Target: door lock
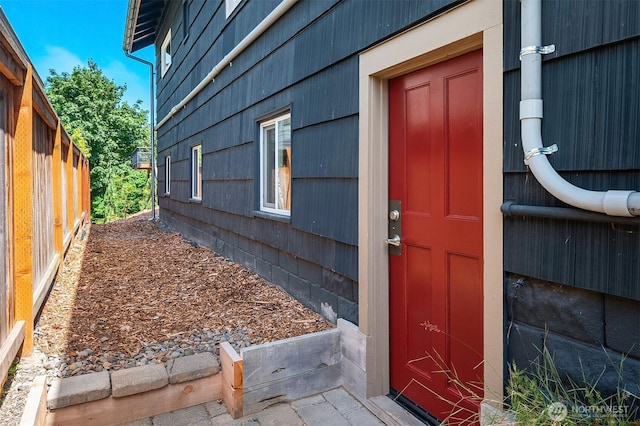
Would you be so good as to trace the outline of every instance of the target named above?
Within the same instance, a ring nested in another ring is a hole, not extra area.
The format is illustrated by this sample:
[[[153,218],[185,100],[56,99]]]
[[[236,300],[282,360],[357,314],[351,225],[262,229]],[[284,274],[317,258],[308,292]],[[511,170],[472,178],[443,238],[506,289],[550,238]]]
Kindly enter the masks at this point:
[[[401,201],[397,200],[389,200],[388,220],[388,236],[386,242],[389,248],[389,254],[394,255],[402,255],[402,243],[401,245],[402,238],[401,227],[402,223],[401,218]]]

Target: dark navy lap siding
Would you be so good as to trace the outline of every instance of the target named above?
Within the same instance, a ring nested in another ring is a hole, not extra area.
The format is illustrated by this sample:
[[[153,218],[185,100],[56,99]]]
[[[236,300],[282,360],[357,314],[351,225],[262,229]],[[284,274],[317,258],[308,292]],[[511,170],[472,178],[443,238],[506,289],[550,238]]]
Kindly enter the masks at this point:
[[[640,3],[634,0],[569,2],[560,0],[543,0],[542,5],[542,44],[555,44],[557,52],[544,56],[542,72],[544,111],[542,133],[544,146],[557,144],[559,150],[548,159],[563,178],[577,186],[591,190],[625,189],[640,190],[640,18]],[[557,220],[513,217],[505,219],[504,231],[505,271],[640,301],[638,256],[640,252],[640,223],[632,228],[611,225]],[[504,82],[504,199],[519,204],[539,206],[568,207],[544,190],[524,165],[519,121],[520,77],[518,54],[520,47],[520,1],[505,0],[504,5],[505,74]]]
[[[425,20],[458,2],[447,0],[409,0],[400,2],[347,0],[299,1],[227,66],[199,93],[158,130],[158,158],[171,155],[171,195],[160,197],[161,218],[181,232],[244,264],[303,299],[308,306],[318,309],[323,301],[339,314],[357,323],[358,164],[359,52]],[[181,2],[167,2],[155,46],[160,46],[168,28],[172,30],[172,63],[166,74],[157,79],[158,115],[160,120],[197,85],[205,75],[279,4],[279,0],[242,1],[228,20],[225,16],[224,2],[189,2],[189,37],[184,39]],[[292,125],[291,217],[279,217],[259,212],[259,121],[286,110],[290,112]],[[191,173],[190,153],[193,144],[202,144],[202,202],[190,201]],[[164,164],[159,165],[159,187],[164,189]]]

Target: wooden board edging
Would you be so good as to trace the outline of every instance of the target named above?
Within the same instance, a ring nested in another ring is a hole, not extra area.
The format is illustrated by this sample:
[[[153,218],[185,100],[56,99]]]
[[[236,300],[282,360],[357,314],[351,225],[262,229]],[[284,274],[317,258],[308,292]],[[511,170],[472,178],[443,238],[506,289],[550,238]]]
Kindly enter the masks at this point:
[[[61,255],[57,253],[53,256],[43,277],[37,285],[33,294],[33,314],[34,322],[45,300],[46,296],[54,283],[56,275],[60,267],[63,263],[61,260]]]
[[[25,337],[25,329],[26,321],[17,321],[13,328],[0,348],[0,375],[3,384],[7,377],[9,369],[20,349]]]
[[[294,375],[267,382],[249,389],[243,389],[243,415],[247,415],[254,414],[274,404],[286,402],[291,402],[303,398],[315,395],[340,387],[342,382],[340,364],[332,364],[323,366]]]
[[[46,403],[47,387],[45,374],[34,378],[28,395],[23,413],[21,417],[20,426],[40,426],[44,425],[47,413]]]
[[[243,416],[243,360],[228,342],[220,342],[220,360],[222,372],[222,399],[229,413],[234,420]]]
[[[329,330],[303,335],[291,338],[248,347],[241,350],[244,370],[244,389],[260,387],[266,384],[315,370],[320,367],[340,364],[340,347],[341,331],[337,327]]]

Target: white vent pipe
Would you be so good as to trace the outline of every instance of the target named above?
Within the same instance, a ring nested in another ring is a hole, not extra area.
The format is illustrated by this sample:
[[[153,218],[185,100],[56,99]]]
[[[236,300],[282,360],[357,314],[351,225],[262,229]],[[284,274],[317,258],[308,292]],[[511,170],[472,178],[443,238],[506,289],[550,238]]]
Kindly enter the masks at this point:
[[[171,108],[170,112],[161,120],[160,120],[155,128],[157,130],[162,126],[203,89],[228,65],[243,51],[265,31],[294,5],[299,0],[284,0],[268,15],[237,45],[214,66],[211,70],[186,97],[181,100],[178,104]]]
[[[591,191],[576,187],[562,178],[551,165],[545,155],[555,152],[556,146],[544,148],[542,143],[541,126],[543,109],[541,76],[542,54],[553,52],[554,46],[541,47],[541,0],[521,0],[521,92],[520,113],[522,141],[525,161],[540,184],[555,197],[568,204],[583,209],[606,214],[612,216],[640,216],[640,193],[632,190]]]

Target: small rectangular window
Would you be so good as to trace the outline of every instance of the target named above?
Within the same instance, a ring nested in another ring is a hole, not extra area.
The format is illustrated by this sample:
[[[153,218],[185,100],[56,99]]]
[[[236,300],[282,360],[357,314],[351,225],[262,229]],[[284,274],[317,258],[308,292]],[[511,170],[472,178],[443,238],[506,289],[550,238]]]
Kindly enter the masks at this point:
[[[229,17],[233,12],[238,5],[242,0],[227,0],[225,1],[226,11],[226,18],[230,18]]]
[[[261,178],[260,189],[260,210],[290,216],[291,201],[291,121],[290,114],[286,114],[261,123],[260,128],[260,174]]]
[[[164,167],[165,168],[164,173],[165,182],[164,183],[164,191],[165,195],[169,195],[170,193],[171,177],[171,158],[168,154],[165,158]]]
[[[171,38],[171,30],[169,30],[163,42],[162,42],[160,54],[161,76],[164,76],[172,63]]]
[[[202,197],[202,149],[201,145],[196,145],[191,148],[191,198],[193,199],[200,200]]]

